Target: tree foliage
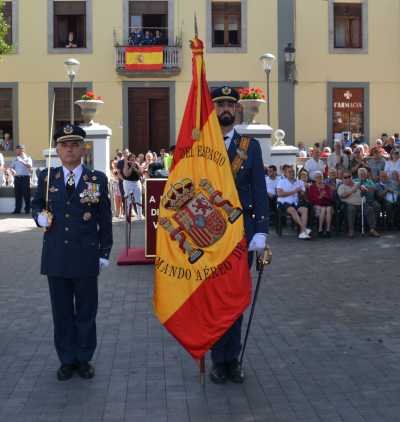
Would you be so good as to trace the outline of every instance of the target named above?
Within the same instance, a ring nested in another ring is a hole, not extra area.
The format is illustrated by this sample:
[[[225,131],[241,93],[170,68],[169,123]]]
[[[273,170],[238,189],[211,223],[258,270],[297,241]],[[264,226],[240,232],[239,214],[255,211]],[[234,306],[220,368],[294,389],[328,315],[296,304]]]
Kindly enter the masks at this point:
[[[0,0],[0,56],[7,54],[11,52],[12,46],[6,43],[5,39],[8,32],[9,27],[5,20],[3,9],[4,1]]]

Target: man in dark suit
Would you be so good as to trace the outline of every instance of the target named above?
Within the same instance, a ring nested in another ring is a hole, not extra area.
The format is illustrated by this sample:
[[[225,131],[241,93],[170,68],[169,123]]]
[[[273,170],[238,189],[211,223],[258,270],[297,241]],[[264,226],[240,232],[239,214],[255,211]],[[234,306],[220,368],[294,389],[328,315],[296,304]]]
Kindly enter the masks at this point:
[[[233,88],[225,86],[212,91],[212,97],[220,124],[235,180],[236,186],[243,211],[245,233],[248,244],[248,261],[250,269],[252,262],[253,251],[265,251],[268,228],[268,207],[264,168],[260,146],[257,140],[242,137],[234,130],[234,126],[237,102],[239,98],[238,92]],[[213,365],[210,375],[211,381],[218,384],[223,383],[229,378],[234,383],[244,383],[244,374],[238,360],[241,348],[241,328],[243,317],[242,315],[225,333],[212,348],[211,355]]]
[[[48,181],[47,169],[41,173],[38,182],[38,187],[32,203],[33,217],[37,225],[45,228],[42,253],[41,273],[47,275],[48,279],[53,316],[55,345],[61,365],[57,372],[57,378],[61,381],[72,377],[75,369],[82,378],[88,379],[94,377],[94,367],[89,363],[96,348],[96,318],[98,303],[98,294],[97,277],[101,268],[108,266],[110,252],[112,245],[112,218],[107,179],[104,173],[86,168],[80,163],[85,151],[83,141],[87,133],[78,126],[66,125],[54,134],[57,152],[63,166],[51,169]],[[48,205],[46,210],[46,193],[48,183]]]

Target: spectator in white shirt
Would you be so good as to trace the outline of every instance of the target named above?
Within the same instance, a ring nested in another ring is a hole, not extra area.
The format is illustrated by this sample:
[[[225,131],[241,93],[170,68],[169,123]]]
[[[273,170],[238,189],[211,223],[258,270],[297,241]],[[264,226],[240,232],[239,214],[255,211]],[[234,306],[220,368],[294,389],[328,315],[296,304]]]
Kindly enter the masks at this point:
[[[0,151],[0,185],[1,187],[4,183],[4,179],[5,163],[4,157],[2,153]]]
[[[304,183],[301,181],[294,178],[295,173],[293,168],[287,168],[287,177],[279,180],[277,187],[278,202],[286,211],[300,228],[301,231],[299,235],[299,239],[309,239],[311,230],[307,229],[308,211],[307,207],[301,206],[299,208],[299,193],[305,191]]]
[[[398,171],[396,172],[400,173],[400,161],[399,156],[400,158],[400,153],[398,149],[393,149],[390,154],[390,160],[387,161],[385,165],[384,171],[388,174],[389,178],[390,178],[393,171]]]
[[[275,165],[269,165],[267,169],[266,183],[267,191],[268,195],[271,200],[276,200],[277,194],[276,187],[277,189],[278,180],[279,180],[277,176],[277,169]]]
[[[324,162],[320,159],[320,151],[318,148],[314,148],[312,154],[312,158],[308,160],[305,164],[304,168],[308,171],[311,180],[315,180],[315,172],[319,171],[324,174],[325,166]]]
[[[342,148],[341,142],[340,140],[336,140],[334,144],[334,153],[330,154],[327,160],[327,164],[329,169],[333,168],[336,169],[348,169],[349,167],[349,156],[343,153]]]
[[[268,174],[265,178],[266,182],[267,192],[269,203],[269,209],[272,210],[276,210],[277,196],[277,190],[276,190],[278,183],[279,180],[277,176],[277,169],[275,165],[271,165],[267,167],[267,174]]]

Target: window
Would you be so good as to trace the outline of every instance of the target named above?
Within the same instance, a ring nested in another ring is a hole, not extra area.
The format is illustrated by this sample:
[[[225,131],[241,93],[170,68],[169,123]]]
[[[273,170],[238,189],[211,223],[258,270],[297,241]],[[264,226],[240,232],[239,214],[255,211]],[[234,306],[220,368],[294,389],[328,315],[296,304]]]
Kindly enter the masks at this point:
[[[347,136],[351,139],[355,136],[361,136],[364,132],[364,88],[359,88],[348,87],[344,88],[333,88],[332,97],[332,108],[333,114],[332,119],[333,139],[343,139],[343,136]]]
[[[363,48],[362,35],[362,3],[334,3],[334,48],[344,48],[361,49]]]
[[[70,123],[70,87],[55,87],[54,90],[55,98],[54,121],[54,126],[56,130],[66,124]],[[79,125],[83,123],[80,106],[74,105],[74,112],[75,124]],[[74,87],[74,101],[79,100],[84,93],[88,90],[86,87]]]
[[[133,45],[155,45],[168,44],[168,1],[129,1],[129,43]]]
[[[212,47],[241,47],[241,2],[212,2]]]
[[[86,1],[53,1],[53,17],[54,21],[53,38],[53,48],[87,48],[86,31],[87,18],[86,15]]]
[[[13,97],[13,88],[7,88],[0,88],[0,152],[5,153],[13,151],[14,147],[14,139],[15,135],[14,130],[15,130],[14,123]]]
[[[3,5],[3,14],[6,24],[7,22],[8,27],[8,31],[5,37],[5,40],[8,45],[12,45],[13,43],[12,30],[12,22],[13,18],[12,13],[12,1],[5,1]]]

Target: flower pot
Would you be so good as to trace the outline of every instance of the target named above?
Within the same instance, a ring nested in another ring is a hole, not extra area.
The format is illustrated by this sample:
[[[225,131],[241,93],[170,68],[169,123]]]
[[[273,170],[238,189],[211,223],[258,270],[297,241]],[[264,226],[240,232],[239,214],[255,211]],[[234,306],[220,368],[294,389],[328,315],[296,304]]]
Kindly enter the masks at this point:
[[[74,102],[81,108],[81,110],[82,116],[85,124],[88,125],[93,124],[93,119],[97,112],[100,106],[104,104],[104,102],[100,100],[79,100]]]
[[[266,101],[262,99],[242,99],[238,101],[241,106],[242,106],[243,112],[243,122],[241,123],[249,124],[256,123],[254,119],[255,117],[259,112],[260,105],[266,103]]]

